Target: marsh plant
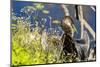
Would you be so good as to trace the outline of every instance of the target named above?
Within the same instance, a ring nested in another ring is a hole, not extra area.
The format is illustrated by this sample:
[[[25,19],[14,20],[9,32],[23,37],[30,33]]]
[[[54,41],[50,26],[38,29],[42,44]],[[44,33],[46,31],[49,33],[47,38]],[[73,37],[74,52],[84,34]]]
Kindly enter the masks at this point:
[[[68,62],[70,62],[72,58],[70,57],[72,56],[67,57],[64,58],[64,54],[63,56],[61,56],[62,52],[62,46],[63,48],[61,41],[58,39],[57,39],[55,35],[49,35],[44,31],[43,30],[41,34],[39,31],[39,28],[37,27],[34,28],[34,31],[30,31],[29,26],[27,23],[22,23],[22,20],[15,22],[18,23],[14,26],[16,26],[16,29],[12,29],[12,65],[23,65],[36,64],[57,63],[63,63],[63,61]],[[13,24],[12,24],[13,26],[15,25]],[[68,59],[66,60],[65,58],[66,58]]]

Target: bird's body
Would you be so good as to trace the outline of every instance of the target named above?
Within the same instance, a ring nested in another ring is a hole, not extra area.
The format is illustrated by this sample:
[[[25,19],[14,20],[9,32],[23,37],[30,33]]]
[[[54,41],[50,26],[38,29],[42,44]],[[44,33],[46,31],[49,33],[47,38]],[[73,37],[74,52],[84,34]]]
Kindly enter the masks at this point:
[[[73,36],[73,32],[72,27],[73,21],[71,17],[69,16],[65,16],[62,21],[61,25],[62,29],[64,32],[63,37],[62,35],[63,48],[64,53],[67,57],[68,54],[71,54],[76,55],[77,53],[76,46],[75,48],[75,43],[72,36]]]
[[[76,51],[75,43],[71,36],[67,34],[65,34],[63,35],[64,39],[63,46],[63,50],[65,54],[66,55],[70,53],[71,54],[77,54],[77,49]]]

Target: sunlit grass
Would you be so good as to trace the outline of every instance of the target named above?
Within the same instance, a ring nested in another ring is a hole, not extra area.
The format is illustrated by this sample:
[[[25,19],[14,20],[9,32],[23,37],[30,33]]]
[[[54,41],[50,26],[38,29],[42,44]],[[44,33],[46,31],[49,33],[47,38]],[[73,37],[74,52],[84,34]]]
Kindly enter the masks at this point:
[[[56,61],[56,57],[54,55],[53,51],[57,50],[55,49],[51,49],[55,47],[51,45],[52,46],[49,46],[47,50],[44,50],[41,44],[41,34],[38,33],[38,28],[34,28],[36,29],[32,32],[29,31],[29,28],[27,24],[26,27],[23,23],[19,22],[18,21],[17,28],[19,29],[13,29],[15,30],[14,32],[12,28],[12,65],[22,65],[37,64],[41,64],[52,63],[56,62],[54,63],[58,62]],[[46,36],[47,38],[47,35]]]

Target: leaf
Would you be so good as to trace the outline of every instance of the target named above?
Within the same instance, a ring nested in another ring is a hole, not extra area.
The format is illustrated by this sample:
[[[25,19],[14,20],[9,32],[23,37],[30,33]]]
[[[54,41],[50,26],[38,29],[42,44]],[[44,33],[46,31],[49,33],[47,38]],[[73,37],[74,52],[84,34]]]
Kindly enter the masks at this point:
[[[40,10],[44,8],[44,5],[41,3],[36,3],[34,4],[36,8]]]
[[[11,26],[15,26],[14,27],[18,25],[14,24],[11,24]]]
[[[60,24],[60,21],[58,20],[53,20],[52,24],[53,23],[56,24]]]
[[[48,14],[50,12],[48,10],[44,10],[42,11],[44,14]]]
[[[32,6],[28,6],[24,8],[35,10],[36,10],[36,8]]]

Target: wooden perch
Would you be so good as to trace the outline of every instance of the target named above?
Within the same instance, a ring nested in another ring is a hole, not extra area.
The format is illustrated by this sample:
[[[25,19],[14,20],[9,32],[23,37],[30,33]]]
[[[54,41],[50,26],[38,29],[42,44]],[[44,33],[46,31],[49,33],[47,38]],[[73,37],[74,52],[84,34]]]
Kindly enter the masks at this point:
[[[82,18],[83,20],[83,13],[82,6],[77,6],[78,10],[78,15],[81,27],[81,40],[83,37],[83,29],[84,31],[83,23]]]
[[[82,19],[83,25],[86,27],[84,28],[88,28],[87,29],[93,37],[95,41],[95,36],[96,36],[94,31],[93,30],[90,26],[85,19]]]
[[[69,11],[66,5],[61,5],[62,9],[64,10],[65,16],[69,16],[69,14],[70,16]]]
[[[79,13],[78,14],[81,25],[81,38],[83,38],[83,35],[84,27],[88,30],[95,40],[95,33],[93,29],[92,29],[88,23],[84,18],[83,15],[83,11],[82,6],[78,6],[78,11]]]

